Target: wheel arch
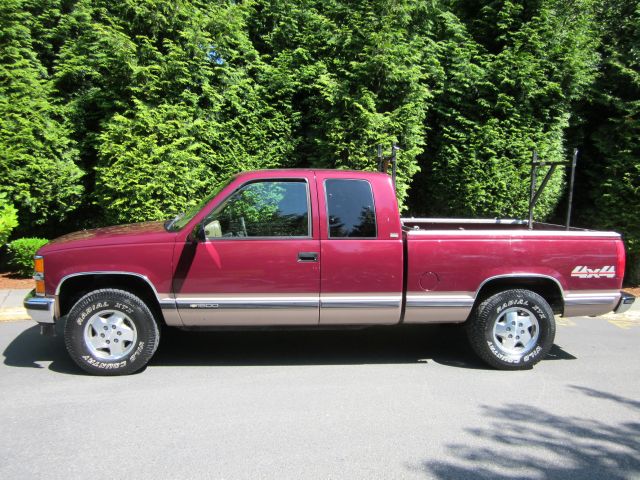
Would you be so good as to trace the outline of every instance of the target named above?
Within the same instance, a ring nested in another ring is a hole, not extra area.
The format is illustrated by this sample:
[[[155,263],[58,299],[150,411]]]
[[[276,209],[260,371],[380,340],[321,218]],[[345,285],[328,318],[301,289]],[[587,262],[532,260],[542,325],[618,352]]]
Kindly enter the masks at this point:
[[[62,278],[56,289],[58,312],[58,318],[67,314],[78,300],[86,294],[92,291],[105,288],[112,288],[124,290],[137,296],[144,301],[158,320],[166,324],[160,305],[157,291],[152,283],[146,276],[132,272],[119,272],[102,271],[98,272],[83,272],[71,274]]]
[[[514,289],[524,289],[532,291],[540,295],[547,301],[555,314],[562,314],[564,310],[564,292],[562,286],[556,278],[550,276],[537,274],[519,274],[513,275],[509,274],[492,277],[484,281],[477,290],[472,311],[481,303],[488,298],[502,291]]]

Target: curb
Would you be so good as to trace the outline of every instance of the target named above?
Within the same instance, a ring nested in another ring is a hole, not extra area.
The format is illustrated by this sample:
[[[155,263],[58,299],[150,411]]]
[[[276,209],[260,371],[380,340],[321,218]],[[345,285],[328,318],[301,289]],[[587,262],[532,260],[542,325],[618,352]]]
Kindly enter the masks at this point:
[[[23,307],[14,307],[12,308],[0,308],[0,322],[8,322],[15,321],[30,320],[30,317],[27,312]]]

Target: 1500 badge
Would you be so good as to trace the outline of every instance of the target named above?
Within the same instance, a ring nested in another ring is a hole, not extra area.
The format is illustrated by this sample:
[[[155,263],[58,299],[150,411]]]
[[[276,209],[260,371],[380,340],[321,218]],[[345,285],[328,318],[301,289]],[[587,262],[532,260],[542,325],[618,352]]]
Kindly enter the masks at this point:
[[[616,274],[615,267],[613,266],[605,266],[600,268],[596,268],[592,269],[586,266],[576,266],[571,273],[571,277],[586,278],[614,278]]]

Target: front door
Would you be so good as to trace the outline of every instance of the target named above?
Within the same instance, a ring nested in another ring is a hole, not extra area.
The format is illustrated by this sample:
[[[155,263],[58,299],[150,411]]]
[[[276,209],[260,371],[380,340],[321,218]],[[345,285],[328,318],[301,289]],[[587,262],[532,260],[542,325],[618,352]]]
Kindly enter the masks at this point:
[[[181,260],[186,264],[182,277],[173,282],[178,310],[184,325],[195,326],[317,325],[319,321],[320,261],[319,236],[314,204],[315,186],[312,176],[303,178],[270,178],[252,181],[240,186],[212,211],[203,222],[206,240],[185,246]]]

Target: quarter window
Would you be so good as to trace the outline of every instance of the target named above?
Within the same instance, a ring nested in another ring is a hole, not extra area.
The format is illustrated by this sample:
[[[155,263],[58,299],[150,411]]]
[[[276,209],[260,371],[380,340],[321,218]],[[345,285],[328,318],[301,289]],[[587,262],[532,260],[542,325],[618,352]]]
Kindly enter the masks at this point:
[[[280,180],[276,181],[263,181],[247,184],[228,198],[224,203],[211,213],[205,222],[205,234],[207,238],[266,237],[305,237],[310,236],[309,214],[309,206],[306,182],[301,180]]]
[[[374,201],[370,183],[364,180],[327,179],[325,183],[329,228],[329,238],[375,238],[377,234]]]

